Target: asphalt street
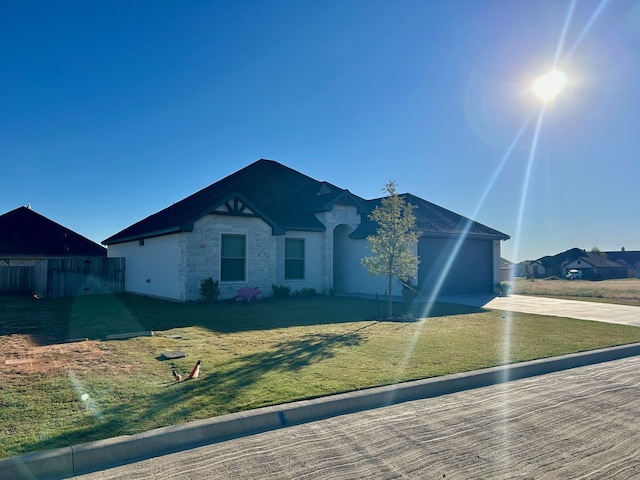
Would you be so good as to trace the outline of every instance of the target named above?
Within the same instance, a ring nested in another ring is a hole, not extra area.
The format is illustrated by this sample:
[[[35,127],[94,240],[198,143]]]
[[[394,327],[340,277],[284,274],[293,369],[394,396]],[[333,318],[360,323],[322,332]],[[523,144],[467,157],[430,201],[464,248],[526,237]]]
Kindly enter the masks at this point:
[[[640,478],[640,356],[628,358],[392,406],[346,415],[249,436],[76,477],[81,480],[152,479],[347,479],[362,478],[385,479],[484,479],[507,478],[564,479],[623,479]]]

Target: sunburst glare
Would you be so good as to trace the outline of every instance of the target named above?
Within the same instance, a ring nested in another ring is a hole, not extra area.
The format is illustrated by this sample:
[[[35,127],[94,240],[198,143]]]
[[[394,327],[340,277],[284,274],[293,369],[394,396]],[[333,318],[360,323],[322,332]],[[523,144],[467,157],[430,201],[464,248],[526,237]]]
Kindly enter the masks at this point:
[[[538,78],[533,85],[533,90],[537,97],[545,103],[549,102],[557,97],[567,84],[567,78],[565,74],[558,70],[554,70]]]

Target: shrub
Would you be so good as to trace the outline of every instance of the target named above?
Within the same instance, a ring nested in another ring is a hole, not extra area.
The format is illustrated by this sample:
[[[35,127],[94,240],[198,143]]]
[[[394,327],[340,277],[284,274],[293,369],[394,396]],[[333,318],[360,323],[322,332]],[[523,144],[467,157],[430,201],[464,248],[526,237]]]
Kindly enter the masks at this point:
[[[215,281],[210,277],[201,281],[200,290],[201,300],[208,302],[216,302],[218,298],[220,293],[218,281]]]
[[[282,285],[278,286],[274,285],[272,285],[272,292],[274,297],[283,299],[284,298],[289,298],[291,293],[291,291],[290,287]]]
[[[510,292],[512,288],[511,283],[506,281],[502,281],[498,283],[496,285],[498,292],[501,296],[507,296]]]
[[[303,288],[303,289],[299,291],[295,291],[292,296],[301,297],[312,297],[316,295],[317,295],[317,291],[313,288]]]

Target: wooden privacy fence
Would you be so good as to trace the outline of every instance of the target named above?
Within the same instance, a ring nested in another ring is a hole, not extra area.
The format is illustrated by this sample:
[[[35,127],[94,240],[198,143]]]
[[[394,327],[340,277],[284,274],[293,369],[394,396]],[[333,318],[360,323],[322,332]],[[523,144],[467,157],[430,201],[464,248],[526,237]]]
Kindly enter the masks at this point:
[[[0,294],[28,294],[32,293],[33,267],[27,266],[4,266],[0,268]]]
[[[31,267],[0,267],[0,293],[25,294],[36,294],[46,298],[56,298],[95,294],[117,293],[124,291],[124,273],[125,259],[118,257],[111,258],[99,257],[74,257],[43,260]],[[3,273],[7,269],[14,271]]]

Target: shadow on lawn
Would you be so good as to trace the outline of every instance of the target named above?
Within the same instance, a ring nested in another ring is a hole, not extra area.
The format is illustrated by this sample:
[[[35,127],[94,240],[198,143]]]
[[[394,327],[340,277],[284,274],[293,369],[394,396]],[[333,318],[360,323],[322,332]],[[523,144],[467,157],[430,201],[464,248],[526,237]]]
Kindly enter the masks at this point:
[[[284,300],[266,300],[249,304],[228,303],[222,302],[213,304],[197,303],[178,303],[129,294],[80,296],[72,298],[36,300],[31,297],[0,297],[0,336],[15,334],[28,334],[39,344],[59,343],[74,338],[105,339],[107,335],[141,331],[160,331],[187,327],[200,326],[218,333],[231,333],[252,330],[262,330],[295,326],[354,322],[382,319],[381,302],[354,297],[322,296]],[[482,309],[467,306],[435,303],[429,311],[429,317],[477,313]],[[418,317],[423,310],[421,304],[394,304],[394,313],[400,315],[408,313]]]
[[[94,399],[95,407],[99,412],[91,426],[61,435],[50,433],[48,437],[33,445],[34,450],[43,450],[82,443],[180,423],[197,418],[206,418],[278,403],[289,394],[290,398],[301,399],[308,394],[304,386],[296,392],[296,374],[306,367],[333,357],[337,349],[358,346],[366,339],[358,330],[347,334],[318,334],[308,335],[300,339],[276,344],[268,351],[256,353],[233,359],[214,367],[208,366],[205,358],[200,378],[174,383],[159,387],[159,392],[148,398],[139,400],[146,405],[129,403],[114,405],[102,405],[99,397]],[[272,389],[256,387],[254,393],[246,392],[264,377],[271,374],[283,375],[283,379],[272,382]],[[200,440],[194,437],[194,444]],[[265,398],[257,398],[262,394]]]

